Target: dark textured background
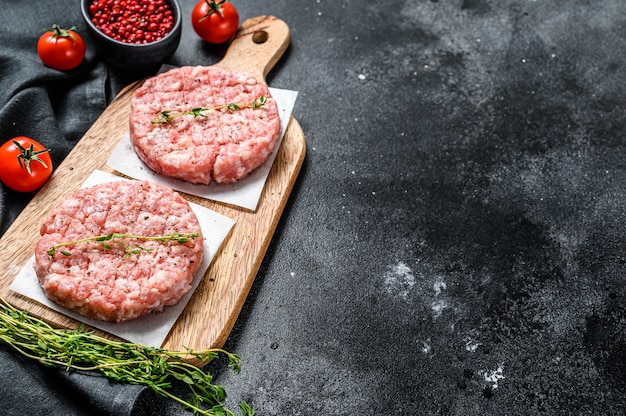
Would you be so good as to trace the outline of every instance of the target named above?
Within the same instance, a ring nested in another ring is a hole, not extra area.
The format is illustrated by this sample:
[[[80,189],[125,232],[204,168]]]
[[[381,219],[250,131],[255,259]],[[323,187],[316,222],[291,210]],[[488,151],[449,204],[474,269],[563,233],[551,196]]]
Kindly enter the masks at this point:
[[[225,347],[242,355],[243,371],[233,376],[220,361],[206,367],[228,391],[230,407],[245,399],[262,415],[484,415],[584,414],[617,416],[626,413],[626,278],[626,136],[625,99],[626,3],[620,0],[390,0],[383,2],[309,0],[233,1],[243,18],[269,13],[285,20],[292,30],[291,47],[268,78],[270,85],[300,91],[294,113],[305,133],[308,153],[298,181],[244,309]],[[69,80],[79,97],[84,85],[99,86],[104,102],[136,75],[107,72],[95,55],[86,75]],[[188,23],[172,64],[213,64],[223,55],[223,48],[202,45]],[[143,390],[132,414],[189,414]],[[51,114],[68,143],[80,137],[84,123],[71,130],[66,124],[77,108],[63,105],[64,111]],[[130,408],[137,391],[121,387],[111,394]],[[36,394],[52,396],[52,383],[45,377]],[[3,137],[11,125],[4,105],[0,117]],[[51,24],[49,12],[32,25],[36,29]],[[61,400],[47,409],[72,408],[71,400]],[[94,389],[78,378],[88,400]],[[18,414],[22,403],[12,403],[5,412]],[[91,118],[83,122],[91,124],[100,113],[81,109]],[[104,414],[124,414],[100,404]],[[196,1],[182,0],[187,14]],[[6,384],[0,391],[6,398],[12,394]]]

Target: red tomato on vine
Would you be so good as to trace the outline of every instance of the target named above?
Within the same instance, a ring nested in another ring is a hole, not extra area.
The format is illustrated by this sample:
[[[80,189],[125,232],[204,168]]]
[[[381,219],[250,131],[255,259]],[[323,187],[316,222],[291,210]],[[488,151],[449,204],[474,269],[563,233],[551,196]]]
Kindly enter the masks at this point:
[[[0,148],[0,180],[10,189],[20,192],[31,192],[36,190],[43,186],[50,177],[53,169],[51,158],[48,149],[38,142],[26,136],[18,136],[4,143]]]
[[[237,33],[239,26],[239,16],[235,7],[227,0],[215,1],[217,0],[200,0],[193,9],[191,19],[193,28],[200,38],[212,44],[221,44],[230,40]]]
[[[46,31],[39,39],[37,45],[37,51],[40,58],[45,65],[51,68],[59,70],[70,70],[75,68],[83,61],[86,51],[86,47],[83,39],[78,33],[74,31],[74,27],[68,29],[64,29],[54,24],[51,30]]]

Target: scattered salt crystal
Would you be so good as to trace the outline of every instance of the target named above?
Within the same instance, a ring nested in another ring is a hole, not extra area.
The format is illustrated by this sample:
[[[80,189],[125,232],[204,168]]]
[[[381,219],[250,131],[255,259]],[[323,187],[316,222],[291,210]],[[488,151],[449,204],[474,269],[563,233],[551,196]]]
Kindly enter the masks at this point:
[[[503,373],[503,369],[502,364],[499,364],[497,369],[489,372],[490,371],[484,371],[483,374],[485,381],[492,384],[492,389],[497,389],[499,380],[504,379]]]

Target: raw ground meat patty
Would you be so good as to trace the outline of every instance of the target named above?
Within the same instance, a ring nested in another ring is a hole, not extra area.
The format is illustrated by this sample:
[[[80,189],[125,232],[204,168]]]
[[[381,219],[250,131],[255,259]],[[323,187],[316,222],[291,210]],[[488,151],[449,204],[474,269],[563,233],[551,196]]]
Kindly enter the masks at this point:
[[[136,152],[149,168],[160,174],[193,183],[208,184],[212,181],[220,184],[233,183],[243,178],[266,161],[275,147],[280,135],[280,123],[277,105],[265,84],[258,82],[251,74],[216,67],[186,66],[173,69],[148,79],[133,94],[131,99],[130,138]],[[263,95],[268,101],[258,109],[244,108],[233,112],[223,109],[204,112],[207,117],[188,115],[178,116],[163,124],[153,123],[163,110],[173,114],[189,111],[195,108],[210,108],[231,104],[250,105]]]
[[[34,268],[40,284],[48,297],[62,306],[94,319],[118,322],[133,319],[148,313],[161,311],[166,306],[174,305],[190,288],[190,284],[203,259],[203,240],[198,219],[186,200],[167,187],[146,181],[117,181],[78,190],[68,199],[59,204],[43,224],[40,231],[41,237],[36,247]],[[196,233],[201,234],[185,243],[170,240],[166,242],[126,238],[112,239],[107,242],[109,249],[97,242],[80,243],[57,248],[53,258],[46,252],[54,245],[111,233],[130,234],[142,236],[160,236],[176,233]],[[136,250],[136,253],[127,254],[126,249]],[[70,256],[63,255],[61,251],[70,252]]]

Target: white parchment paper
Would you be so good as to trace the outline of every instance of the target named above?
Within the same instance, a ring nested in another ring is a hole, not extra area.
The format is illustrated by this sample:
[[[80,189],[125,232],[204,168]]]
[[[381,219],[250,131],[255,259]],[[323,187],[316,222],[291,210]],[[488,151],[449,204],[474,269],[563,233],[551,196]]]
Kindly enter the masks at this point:
[[[229,218],[196,204],[190,203],[191,209],[196,213],[203,233],[204,257],[200,268],[194,277],[191,290],[181,299],[177,305],[165,308],[164,312],[147,315],[130,321],[119,323],[111,323],[89,319],[79,314],[64,308],[49,300],[39,284],[33,267],[34,254],[20,271],[10,286],[11,290],[34,300],[52,309],[95,328],[102,330],[131,342],[154,347],[161,347],[166,337],[185,307],[206,272],[216,253],[233,226],[235,222]],[[93,172],[83,185],[83,187],[124,179],[116,175],[97,170]]]
[[[133,149],[128,132],[125,133],[109,158],[107,165],[115,170],[132,178],[147,180],[165,185],[170,188],[207,199],[227,203],[254,211],[258,205],[259,199],[287,127],[297,96],[297,91],[273,88],[269,90],[278,105],[281,129],[281,135],[274,151],[263,165],[252,172],[249,176],[234,184],[219,185],[214,183],[208,185],[194,184],[157,174],[144,164]]]

